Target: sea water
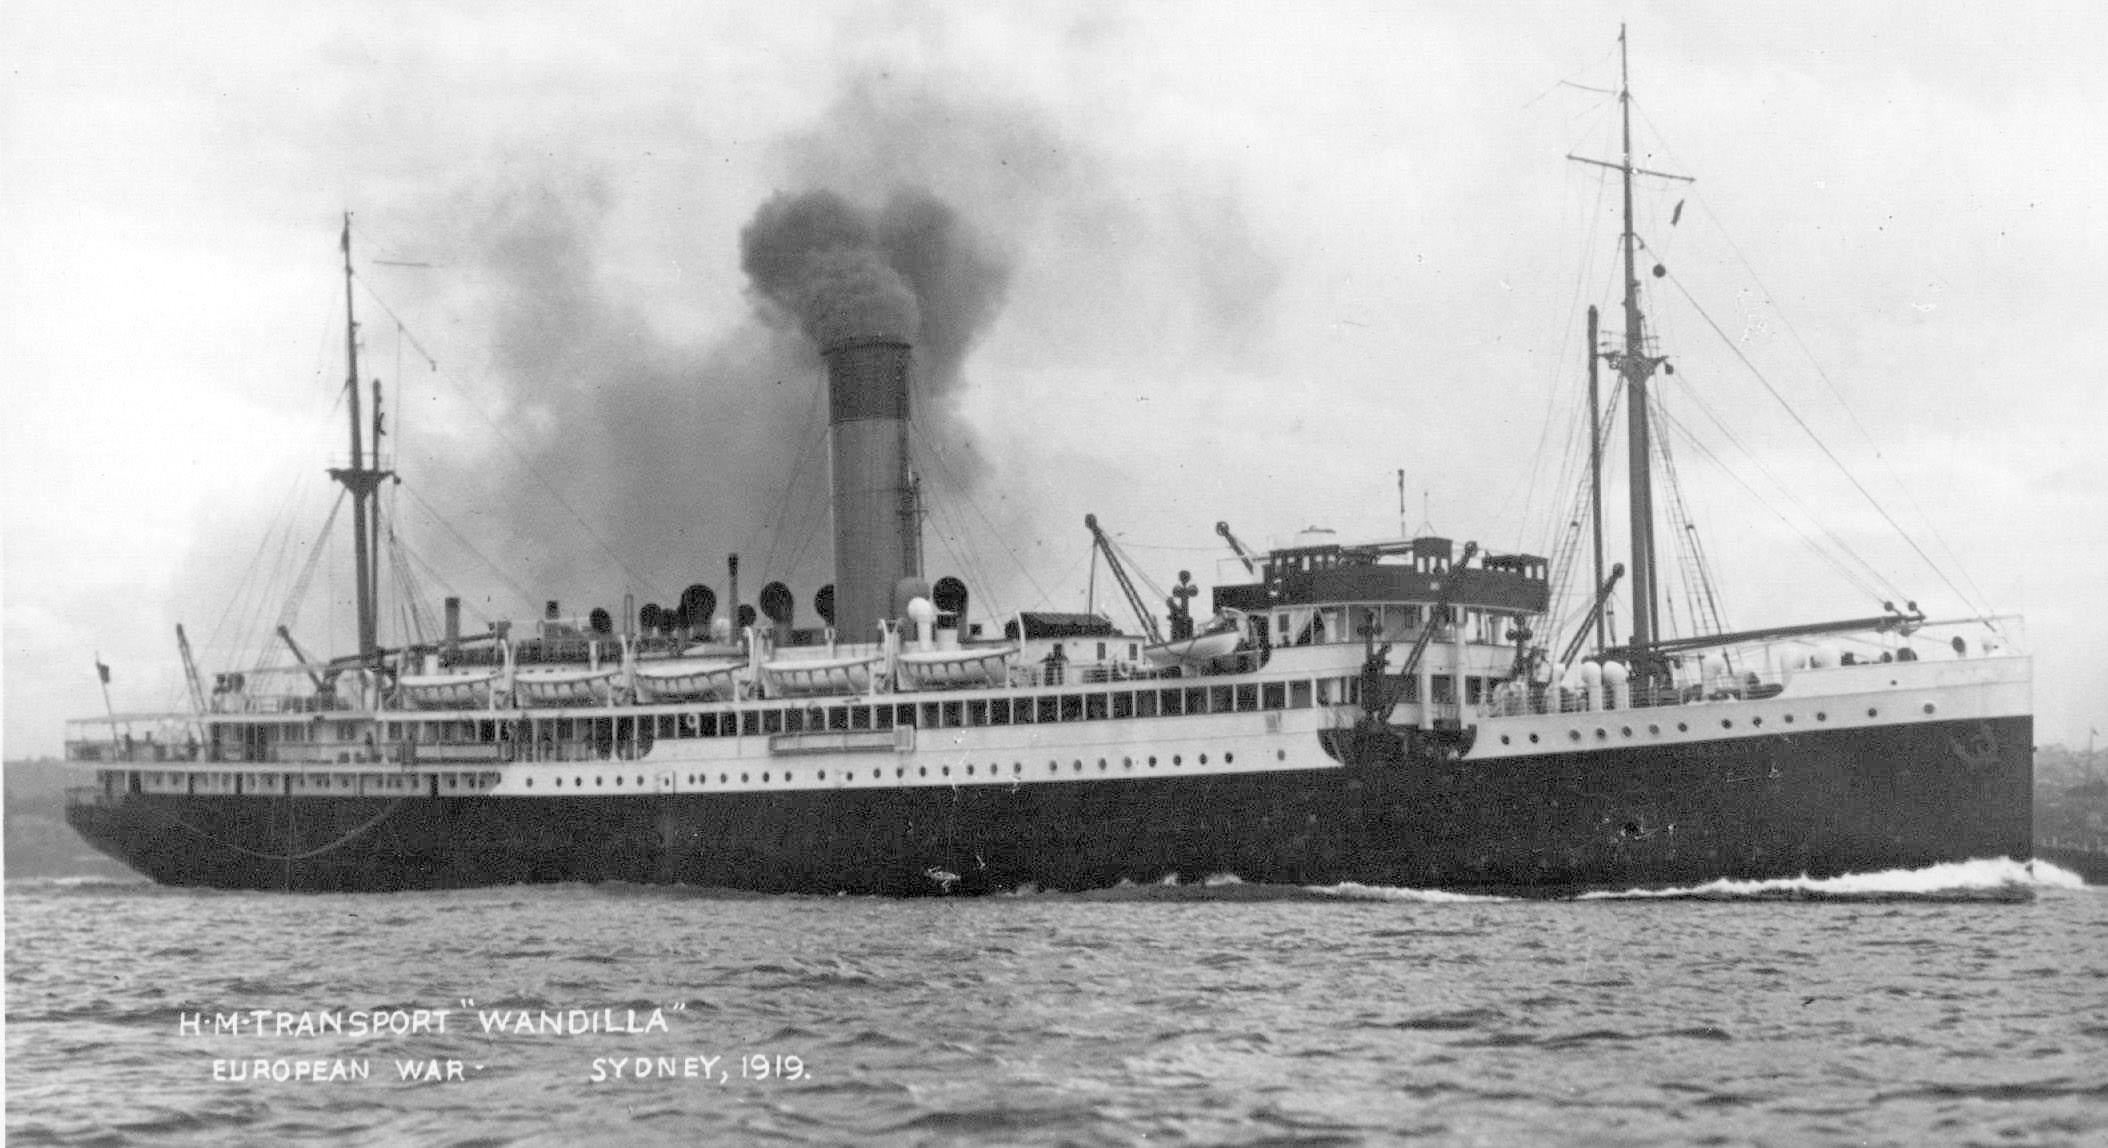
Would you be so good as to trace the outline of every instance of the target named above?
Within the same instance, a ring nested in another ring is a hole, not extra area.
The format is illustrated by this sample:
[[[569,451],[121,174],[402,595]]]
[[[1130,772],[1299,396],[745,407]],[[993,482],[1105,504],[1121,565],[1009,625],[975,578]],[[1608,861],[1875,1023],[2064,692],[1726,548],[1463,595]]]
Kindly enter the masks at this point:
[[[559,886],[380,895],[210,893],[100,880],[9,882],[6,889],[6,1131],[9,1144],[1140,1143],[2068,1143],[2108,1143],[2108,893],[2048,867],[1990,862],[1822,881],[1747,883],[1550,902],[1349,886],[1318,890],[1240,885],[1228,877],[1094,892],[912,901],[748,896],[659,888]]]

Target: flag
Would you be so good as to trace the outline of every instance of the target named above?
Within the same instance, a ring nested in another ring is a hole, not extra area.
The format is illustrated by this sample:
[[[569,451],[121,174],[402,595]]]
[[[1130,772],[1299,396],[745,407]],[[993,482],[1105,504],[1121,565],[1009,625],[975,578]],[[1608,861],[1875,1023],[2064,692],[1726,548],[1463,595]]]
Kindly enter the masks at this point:
[[[96,668],[101,684],[108,685],[111,679],[110,668],[98,659],[96,662]]]

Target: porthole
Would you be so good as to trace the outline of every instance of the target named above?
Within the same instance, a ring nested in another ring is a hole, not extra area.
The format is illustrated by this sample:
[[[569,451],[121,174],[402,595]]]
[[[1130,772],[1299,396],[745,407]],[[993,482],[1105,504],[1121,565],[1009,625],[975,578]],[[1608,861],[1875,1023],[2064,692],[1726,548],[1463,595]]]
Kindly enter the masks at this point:
[[[818,780],[826,780],[826,771],[821,769],[818,773]]]
[[[1097,767],[1102,772],[1106,771],[1108,767],[1108,763],[1106,759],[1102,758],[1098,760]]]
[[[1570,740],[1578,742],[1581,738],[1581,732],[1577,729],[1570,729],[1569,734]]]
[[[1818,722],[1822,722],[1827,720],[1826,712],[1818,711],[1819,712],[1815,715]]]
[[[904,767],[900,767],[896,766],[896,778],[904,778]]]
[[[763,775],[763,782],[766,783],[770,781],[772,776],[771,773],[765,772]]]
[[[918,776],[927,777],[927,771],[926,767],[918,767]]]
[[[1013,775],[1021,774],[1022,770],[1022,766],[1020,762],[1013,762]]]
[[[1648,732],[1652,735],[1658,735],[1660,732],[1660,728],[1658,724],[1650,723],[1648,727]]]
[[[1783,720],[1785,724],[1793,724],[1795,720],[1794,715],[1790,714],[1783,715]]]
[[[1157,756],[1151,755],[1147,760],[1148,767],[1153,768],[1157,767],[1158,763]]]
[[[728,782],[728,774],[720,772],[720,783],[722,784]]]
[[[1223,759],[1225,764],[1234,764],[1234,753],[1226,752]]]
[[[741,782],[744,784],[749,782],[750,778],[749,774],[743,772],[741,775]]]
[[[1501,744],[1506,745],[1511,744],[1512,740],[1510,735],[1501,735]]]
[[[595,783],[597,788],[604,785],[604,778],[600,776],[596,775]]]
[[[1083,762],[1079,759],[1072,762],[1074,772],[1080,773],[1083,769]]]
[[[692,775],[688,775],[688,783],[692,785],[697,783],[697,775]]]
[[[1532,733],[1527,736],[1529,741],[1534,744],[1539,743],[1540,739],[1539,735],[1535,733]]]
[[[561,788],[563,784],[561,776],[554,778],[554,784],[556,788]]]
[[[875,768],[872,771],[872,776],[873,780],[882,780],[882,770]]]
[[[1285,761],[1285,750],[1281,749],[1277,749],[1277,761]]]
[[[1761,716],[1753,716],[1750,725],[1755,726],[1761,726],[1763,720]]]
[[[1870,719],[1878,717],[1878,709],[1870,707],[1867,712],[1867,715]]]
[[[1594,730],[1595,736],[1599,739],[1607,739],[1607,730],[1601,727],[1599,727]]]
[[[1123,757],[1123,768],[1131,770],[1134,763],[1132,757]]]
[[[619,775],[615,777],[615,783],[617,787],[621,787],[624,783],[624,779]]]
[[[1198,764],[1202,765],[1206,765],[1208,761],[1208,758],[1206,754],[1201,754],[1198,758]]]
[[[966,766],[966,774],[969,776],[975,776],[975,766],[970,764]]]
[[[636,778],[636,783],[641,787],[644,783],[644,779],[642,775],[638,775]]]
[[[951,773],[951,767],[947,765],[941,768],[941,775],[948,777]]]
[[[525,782],[526,788],[533,788],[533,778],[528,778]]]
[[[1929,715],[1935,712],[1936,708],[1935,704],[1931,703],[1926,703],[1923,707],[1923,712]]]
[[[1048,766],[1050,774],[1058,773],[1058,762],[1050,761]]]
[[[1621,727],[1621,736],[1628,738],[1632,736],[1633,730],[1628,726],[1624,727]]]
[[[1677,725],[1677,730],[1680,732],[1688,732],[1688,724],[1680,721]]]
[[[1172,763],[1175,767],[1182,764],[1182,755],[1175,755],[1172,759]]]
[[[1732,729],[1732,719],[1722,719],[1721,723],[1722,729]]]

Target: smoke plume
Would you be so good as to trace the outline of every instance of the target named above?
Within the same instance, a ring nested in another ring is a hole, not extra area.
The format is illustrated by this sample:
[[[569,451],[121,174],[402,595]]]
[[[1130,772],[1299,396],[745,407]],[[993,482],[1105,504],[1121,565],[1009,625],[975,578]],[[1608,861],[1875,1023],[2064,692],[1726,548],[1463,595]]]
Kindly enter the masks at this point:
[[[829,189],[779,194],[762,205],[742,233],[742,264],[764,314],[788,317],[819,349],[855,335],[894,335],[915,345],[918,378],[925,396],[940,400],[933,412],[942,418],[945,398],[959,385],[964,357],[995,316],[1010,276],[1010,265],[963,221],[958,211],[924,188],[898,190],[874,210],[863,210]]]

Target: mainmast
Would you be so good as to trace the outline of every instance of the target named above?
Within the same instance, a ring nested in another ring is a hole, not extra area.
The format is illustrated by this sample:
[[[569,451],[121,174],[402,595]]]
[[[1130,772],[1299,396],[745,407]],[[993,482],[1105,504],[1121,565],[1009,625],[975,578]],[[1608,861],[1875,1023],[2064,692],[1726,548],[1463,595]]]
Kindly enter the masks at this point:
[[[340,244],[343,255],[347,325],[347,399],[349,414],[349,466],[328,471],[332,478],[343,484],[352,498],[353,514],[356,605],[360,666],[371,668],[377,663],[377,556],[380,520],[375,488],[391,473],[378,467],[382,428],[379,382],[374,389],[373,460],[376,466],[368,467],[363,441],[358,362],[357,324],[353,307],[353,271],[350,256],[350,213],[346,211]]]
[[[1635,174],[1692,182],[1689,177],[1637,168],[1632,163],[1631,100],[1625,27],[1620,25],[1620,86],[1617,94],[1621,109],[1622,163],[1613,163],[1574,156],[1568,158],[1618,171],[1621,177],[1623,218],[1621,241],[1625,278],[1623,305],[1626,325],[1624,348],[1604,354],[1625,379],[1628,402],[1628,456],[1632,591],[1632,622],[1630,646],[1641,651],[1656,643],[1657,587],[1651,489],[1651,447],[1646,384],[1663,359],[1648,354],[1644,315],[1640,307],[1635,253],[1639,243],[1634,225],[1633,178]]]

